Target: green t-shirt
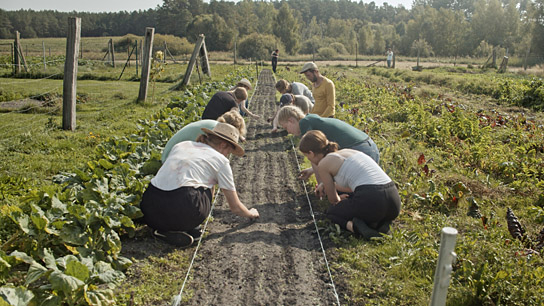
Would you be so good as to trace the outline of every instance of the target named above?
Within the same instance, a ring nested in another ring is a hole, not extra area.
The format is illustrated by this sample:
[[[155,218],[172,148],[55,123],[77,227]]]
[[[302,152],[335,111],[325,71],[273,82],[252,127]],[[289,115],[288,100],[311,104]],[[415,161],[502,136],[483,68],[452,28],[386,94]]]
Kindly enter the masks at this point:
[[[195,141],[198,136],[205,133],[200,128],[206,128],[211,130],[217,125],[218,121],[214,120],[206,119],[194,122],[193,122],[185,126],[174,135],[166,144],[161,157],[161,161],[164,163],[170,152],[175,145],[181,142],[186,141]]]
[[[300,130],[302,135],[311,130],[318,130],[322,132],[326,135],[328,140],[338,143],[340,149],[349,148],[369,139],[368,135],[362,131],[338,119],[321,117],[315,114],[308,114],[307,116],[299,121]]]

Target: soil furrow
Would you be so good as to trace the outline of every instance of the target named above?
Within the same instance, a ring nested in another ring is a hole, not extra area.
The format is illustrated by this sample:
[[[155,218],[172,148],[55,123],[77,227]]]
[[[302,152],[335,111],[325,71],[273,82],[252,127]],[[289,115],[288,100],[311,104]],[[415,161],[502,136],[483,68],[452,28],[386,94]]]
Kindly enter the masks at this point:
[[[276,110],[275,99],[274,78],[270,70],[263,70],[259,77],[259,83],[250,105],[251,110],[263,117],[259,120],[251,119],[248,123],[248,136],[245,144],[246,156],[240,158],[232,157],[231,163],[240,198],[245,205],[259,209],[261,218],[256,221],[249,221],[231,214],[222,195],[218,196],[212,222],[208,224],[208,234],[204,237],[188,288],[195,294],[188,305],[331,305],[335,303],[327,275],[313,224],[300,182],[295,179],[296,165],[293,153],[288,151],[291,145],[285,134],[270,134],[271,126],[265,121]]]

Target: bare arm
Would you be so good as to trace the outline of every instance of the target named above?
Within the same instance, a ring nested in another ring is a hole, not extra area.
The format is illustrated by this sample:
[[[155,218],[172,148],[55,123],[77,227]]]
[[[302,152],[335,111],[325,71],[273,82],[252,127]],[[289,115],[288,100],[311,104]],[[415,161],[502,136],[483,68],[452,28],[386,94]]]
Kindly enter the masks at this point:
[[[272,132],[276,132],[278,129],[278,118],[279,110],[278,110],[275,115],[273,121],[273,128]]]
[[[258,218],[260,213],[254,208],[248,209],[239,199],[236,191],[221,189],[227,200],[230,210],[235,214],[242,217],[253,218]]]
[[[245,106],[245,101],[242,101],[240,104],[241,110],[245,113],[249,114],[252,118],[257,119],[261,117],[258,115],[256,115],[249,111]]]
[[[316,175],[317,178],[318,172],[321,179],[328,199],[331,204],[335,204],[339,202],[341,200],[337,193],[335,183],[332,175],[327,168],[328,167],[320,167],[317,172]]]

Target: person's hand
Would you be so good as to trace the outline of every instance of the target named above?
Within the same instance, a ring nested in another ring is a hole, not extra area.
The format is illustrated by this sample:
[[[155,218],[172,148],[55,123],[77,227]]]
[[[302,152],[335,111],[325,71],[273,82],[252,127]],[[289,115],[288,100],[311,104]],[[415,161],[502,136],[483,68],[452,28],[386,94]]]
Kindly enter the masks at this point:
[[[306,180],[314,173],[312,168],[310,168],[300,171],[298,178],[302,180]]]
[[[258,218],[260,217],[259,212],[254,208],[253,208],[249,209],[250,216],[248,217],[252,219]]]
[[[344,200],[350,197],[351,196],[347,193],[344,193],[339,195],[340,199],[340,201]]]
[[[253,114],[252,117],[252,118],[257,119],[261,118],[261,116]]]
[[[276,133],[278,130],[278,128],[274,128],[270,131],[273,133]]]
[[[241,142],[245,142],[246,140],[244,136],[239,136],[239,141]]]
[[[325,192],[323,183],[320,183],[316,186],[315,191],[316,196],[320,198],[320,200],[325,196]]]

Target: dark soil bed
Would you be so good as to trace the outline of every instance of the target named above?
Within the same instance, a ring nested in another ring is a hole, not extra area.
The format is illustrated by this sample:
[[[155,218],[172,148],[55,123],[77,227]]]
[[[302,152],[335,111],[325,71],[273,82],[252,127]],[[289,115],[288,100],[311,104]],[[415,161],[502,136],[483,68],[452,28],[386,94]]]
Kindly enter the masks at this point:
[[[270,70],[263,70],[249,107],[253,112],[262,116],[259,120],[249,119],[247,140],[244,146],[246,153],[242,158],[231,156],[231,163],[240,200],[247,206],[257,208],[261,217],[254,222],[231,213],[221,193],[216,200],[212,220],[209,224],[190,274],[190,279],[183,292],[190,292],[192,297],[182,305],[335,305],[336,301],[304,190],[302,183],[295,178],[298,170],[291,142],[285,133],[270,133],[271,125],[265,121],[276,111],[274,77]],[[131,268],[133,277],[137,277],[138,261],[150,256],[167,257],[172,248],[154,240],[148,234],[138,239],[126,239],[123,243],[123,255],[137,260]],[[179,268],[180,284],[185,277],[187,266]],[[196,245],[186,250],[186,255],[192,256]],[[181,285],[171,284],[179,292]],[[164,300],[162,304],[169,305],[170,300]]]

